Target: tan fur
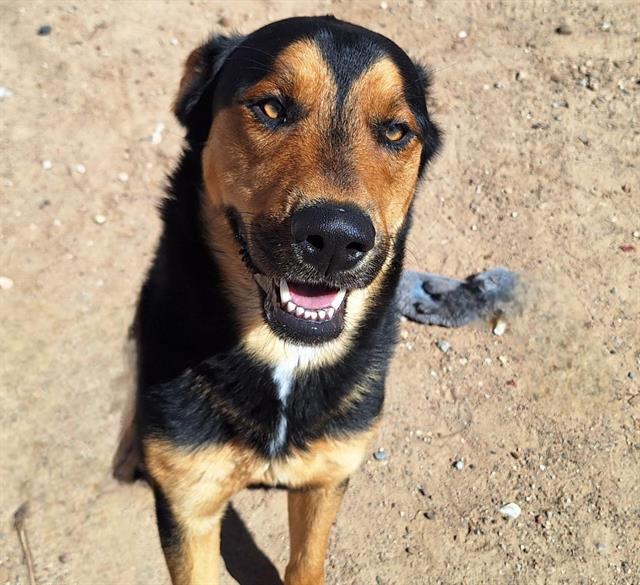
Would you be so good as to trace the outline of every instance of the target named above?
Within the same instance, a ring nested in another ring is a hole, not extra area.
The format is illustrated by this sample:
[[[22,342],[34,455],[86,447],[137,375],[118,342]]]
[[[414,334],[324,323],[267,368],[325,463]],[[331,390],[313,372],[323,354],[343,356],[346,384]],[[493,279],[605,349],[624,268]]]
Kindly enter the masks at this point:
[[[339,503],[320,506],[316,503],[321,494],[327,493],[346,480],[361,464],[374,429],[343,439],[323,439],[315,442],[306,450],[297,450],[284,459],[266,460],[247,447],[230,443],[191,450],[186,450],[164,441],[149,439],[144,444],[145,463],[152,480],[161,490],[168,502],[179,526],[181,534],[181,547],[177,550],[165,550],[167,561],[174,585],[198,585],[202,583],[216,584],[219,572],[219,543],[220,521],[226,504],[233,494],[253,484],[286,486],[294,489],[307,488],[319,495],[314,498],[292,498],[296,502],[293,525],[298,526],[302,520],[296,520],[307,505],[311,507],[305,514],[305,525],[312,524],[317,513],[317,525],[308,536],[303,550],[322,551],[322,557],[316,551],[308,561],[317,567],[319,557],[323,561],[327,534]],[[301,563],[300,545],[293,545],[295,564]],[[292,529],[296,543],[300,543],[302,528]],[[308,581],[287,581],[292,584],[304,583]]]

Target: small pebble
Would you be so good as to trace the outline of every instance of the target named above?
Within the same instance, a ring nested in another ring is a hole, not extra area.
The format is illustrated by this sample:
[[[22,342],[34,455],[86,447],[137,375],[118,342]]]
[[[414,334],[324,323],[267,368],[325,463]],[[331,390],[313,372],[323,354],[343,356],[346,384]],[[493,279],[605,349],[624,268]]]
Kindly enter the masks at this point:
[[[636,250],[635,246],[634,246],[630,244],[624,244],[620,246],[620,250],[626,253],[630,252],[634,252]]]
[[[465,39],[468,37],[468,33],[466,31],[462,30],[463,31],[459,31],[458,35],[457,35],[459,39]]]
[[[37,33],[38,36],[46,36],[50,35],[52,31],[52,27],[49,25],[43,25],[38,28]]]
[[[621,188],[623,192],[628,194],[629,193],[631,192],[631,188],[629,184],[623,184]]]
[[[553,101],[552,106],[554,108],[568,108],[568,102],[565,100],[563,100]]]
[[[438,340],[437,342],[436,340],[436,345],[443,353],[447,353],[451,347],[450,343],[444,340]]]
[[[76,164],[74,168],[75,171],[80,174],[84,174],[86,173],[86,169],[84,165],[82,164]]]
[[[606,544],[599,542],[597,543],[596,543],[595,547],[598,552],[602,552],[606,550]]]
[[[640,239],[640,230],[635,230],[632,235],[636,239]]]
[[[94,219],[94,222],[98,225],[103,225],[106,221],[107,219],[104,215],[100,214],[96,214],[93,219]]]
[[[508,359],[506,356],[502,355],[500,355],[499,357],[498,355],[498,360],[503,366],[507,364],[508,363]]]
[[[179,42],[177,38],[173,37],[169,41],[172,46],[178,46]]]
[[[561,23],[555,30],[556,34],[563,35],[571,35],[573,31],[572,30],[570,26],[566,23]]]
[[[229,27],[231,24],[231,22],[227,17],[223,16],[219,18],[217,22],[221,27]]]
[[[404,330],[402,330],[400,334],[400,337],[404,340],[406,340],[407,339],[409,335],[408,331]]]
[[[500,81],[496,81],[494,84],[494,87],[497,89],[502,89],[505,87],[504,83]]]
[[[509,503],[499,509],[500,514],[507,518],[511,519],[515,519],[519,517],[521,513],[521,509],[519,505],[515,503]]]
[[[119,172],[117,176],[118,180],[124,183],[125,183],[128,181],[129,177],[127,173],[125,172]]]
[[[454,460],[452,467],[459,471],[463,470],[465,465],[464,460],[464,458],[461,458]]]
[[[507,326],[506,322],[502,320],[498,320],[495,325],[493,329],[493,334],[497,336],[501,336],[505,333]]]
[[[2,99],[10,97],[14,94],[12,91],[6,87],[2,86],[0,86],[0,99]]]
[[[513,211],[512,213],[511,211],[511,216],[512,218],[516,218],[518,217],[518,213],[517,211]]]
[[[51,169],[53,165],[51,160],[43,160],[41,164],[42,164],[42,168],[45,170],[49,170]]]
[[[388,8],[388,3],[386,1],[382,1],[380,4],[380,8],[383,10],[387,10]]]
[[[628,378],[631,380],[636,380],[637,378],[637,374],[635,372],[631,371],[628,374]]]
[[[424,517],[430,520],[434,520],[436,517],[436,512],[432,511],[428,511],[423,513]]]
[[[162,140],[163,136],[162,135],[165,129],[165,126],[162,122],[157,123],[151,136],[151,144],[154,145],[160,144]]]
[[[527,73],[523,71],[518,71],[515,76],[515,79],[518,81],[523,81],[527,79],[528,77]]]
[[[611,22],[607,21],[603,21],[600,27],[600,28],[602,31],[606,31],[610,30],[612,25]]]
[[[383,461],[387,459],[387,456],[385,451],[384,448],[380,448],[372,454],[375,460],[379,461]]]
[[[13,280],[10,278],[6,276],[0,276],[0,289],[3,290],[8,290],[12,288],[14,284]]]

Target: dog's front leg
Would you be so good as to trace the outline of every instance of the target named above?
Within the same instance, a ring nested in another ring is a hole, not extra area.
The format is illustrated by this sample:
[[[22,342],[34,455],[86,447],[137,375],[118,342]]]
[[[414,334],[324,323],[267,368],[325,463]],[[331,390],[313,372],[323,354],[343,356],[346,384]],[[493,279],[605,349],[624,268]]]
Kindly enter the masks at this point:
[[[291,548],[290,557],[285,576],[285,585],[324,585],[324,565],[330,529],[335,518],[347,486],[347,480],[337,485],[290,491],[288,495],[288,505]]]
[[[158,526],[161,543],[173,585],[215,585],[219,584],[220,562],[220,522],[229,498],[245,486],[236,476],[235,458],[229,446],[216,446],[195,451],[176,447],[165,442],[153,440],[144,443],[145,462],[154,490]]]

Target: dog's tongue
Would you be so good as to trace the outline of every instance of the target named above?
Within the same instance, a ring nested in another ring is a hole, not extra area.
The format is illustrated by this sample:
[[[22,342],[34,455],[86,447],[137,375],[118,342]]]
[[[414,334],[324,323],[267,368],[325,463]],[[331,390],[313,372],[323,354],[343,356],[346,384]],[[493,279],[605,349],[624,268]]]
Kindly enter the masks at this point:
[[[332,289],[327,287],[301,284],[287,283],[292,300],[298,306],[308,309],[320,309],[330,307],[337,299],[340,291],[337,289]]]

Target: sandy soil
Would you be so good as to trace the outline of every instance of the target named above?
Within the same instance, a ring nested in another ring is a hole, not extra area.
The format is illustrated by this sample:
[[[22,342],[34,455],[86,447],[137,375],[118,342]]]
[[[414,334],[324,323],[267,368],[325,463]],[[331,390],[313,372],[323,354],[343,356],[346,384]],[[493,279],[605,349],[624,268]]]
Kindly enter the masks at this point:
[[[129,379],[122,351],[136,295],[159,232],[154,206],[161,196],[164,177],[179,152],[181,132],[169,112],[183,59],[210,30],[251,30],[269,21],[294,14],[330,12],[387,34],[435,69],[436,116],[446,131],[446,145],[421,194],[407,264],[456,276],[503,264],[526,274],[532,289],[527,310],[498,338],[487,325],[449,331],[405,323],[389,381],[386,417],[374,448],[385,448],[386,461],[369,460],[354,478],[332,536],[327,583],[347,585],[490,584],[640,584],[640,192],[639,7],[633,2],[424,2],[260,2],[0,2],[0,85],[9,90],[0,100],[0,290],[0,379],[3,407],[0,413],[0,583],[29,583],[13,521],[14,510],[28,501],[26,524],[38,584],[124,585],[168,582],[156,534],[151,494],[144,485],[122,486],[111,480],[109,467]],[[284,493],[252,491],[237,496],[224,530],[225,583],[274,585],[288,558]],[[512,501],[523,509],[517,520],[505,520],[497,509]],[[159,144],[150,139],[158,124],[165,124]],[[440,338],[452,344],[447,354],[435,347]],[[49,36],[35,34],[44,23],[53,26]],[[554,32],[565,22],[571,35]]]

